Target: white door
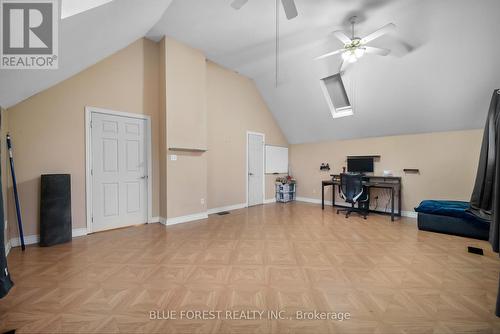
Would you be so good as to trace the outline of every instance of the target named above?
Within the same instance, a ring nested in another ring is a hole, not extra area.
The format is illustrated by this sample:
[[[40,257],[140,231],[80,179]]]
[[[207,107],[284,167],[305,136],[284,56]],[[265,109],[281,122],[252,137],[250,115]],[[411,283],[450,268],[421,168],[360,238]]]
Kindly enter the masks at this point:
[[[248,205],[251,206],[261,204],[264,202],[264,194],[263,196],[264,188],[264,136],[261,134],[255,134],[249,133],[247,138],[248,162]]]
[[[146,134],[147,128],[145,119],[141,119],[97,113],[91,113],[91,121],[92,155],[91,159],[92,193],[92,231],[95,232],[143,223],[147,222],[148,207],[147,188],[147,147]]]

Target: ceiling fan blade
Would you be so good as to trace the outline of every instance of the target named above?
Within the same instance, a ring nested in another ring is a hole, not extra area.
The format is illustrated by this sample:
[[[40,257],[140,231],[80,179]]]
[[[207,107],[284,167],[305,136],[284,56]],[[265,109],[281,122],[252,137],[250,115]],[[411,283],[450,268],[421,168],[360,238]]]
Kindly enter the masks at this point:
[[[241,9],[248,1],[249,0],[235,0],[231,3],[231,7],[232,7],[237,10]]]
[[[387,49],[372,47],[366,46],[368,47],[364,47],[366,53],[379,55],[382,56],[387,56],[389,53],[390,55],[391,50]]]
[[[298,16],[298,12],[294,0],[281,0],[287,19],[290,20]]]
[[[320,56],[314,59],[317,60],[318,60],[326,58],[334,55],[339,54],[345,51],[345,49],[341,49],[334,51]]]
[[[349,44],[353,41],[342,31],[334,31],[333,34],[336,37],[343,43],[345,44]]]
[[[373,40],[382,36],[395,29],[396,26],[392,23],[389,23],[376,31],[367,36],[363,38],[362,38],[361,42],[364,44],[368,43]]]

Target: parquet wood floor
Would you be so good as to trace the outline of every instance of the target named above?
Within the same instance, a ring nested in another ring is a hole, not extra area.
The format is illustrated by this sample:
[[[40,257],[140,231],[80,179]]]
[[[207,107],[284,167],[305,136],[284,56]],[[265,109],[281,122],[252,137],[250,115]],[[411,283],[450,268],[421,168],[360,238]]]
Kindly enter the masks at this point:
[[[0,301],[0,332],[16,328],[18,332],[175,333],[487,333],[500,332],[500,320],[493,316],[500,262],[486,242],[418,231],[414,220],[405,218],[392,223],[387,216],[371,215],[365,220],[354,215],[347,219],[328,208],[323,212],[317,204],[291,203],[286,205],[272,204],[235,211],[225,216],[212,215],[207,220],[168,227],[158,224],[147,225],[95,234],[75,239],[72,243],[48,248],[29,247],[24,255],[19,249],[13,249],[8,257],[10,269],[16,285],[9,295]],[[223,318],[211,320],[150,320],[149,311],[177,310],[268,310],[285,311],[287,316],[299,311],[349,312],[352,319],[343,321],[280,319],[234,320]],[[486,256],[470,255],[466,249],[470,245],[483,248]]]

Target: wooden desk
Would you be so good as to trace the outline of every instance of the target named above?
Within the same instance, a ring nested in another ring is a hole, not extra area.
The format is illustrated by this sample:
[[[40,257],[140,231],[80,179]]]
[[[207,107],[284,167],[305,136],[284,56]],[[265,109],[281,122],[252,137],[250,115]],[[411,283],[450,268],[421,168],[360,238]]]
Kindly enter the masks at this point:
[[[365,176],[362,184],[370,190],[372,188],[389,189],[391,194],[391,221],[394,221],[395,216],[401,217],[401,177],[393,176]],[[322,208],[324,211],[324,197],[325,187],[332,186],[332,206],[345,207],[347,206],[343,205],[335,205],[335,186],[340,186],[340,175],[332,175],[333,179],[331,180],[326,180],[322,181]],[[399,211],[395,212],[394,205],[394,196],[397,191],[398,203],[398,210]],[[386,212],[370,210],[372,212],[382,213],[386,213]]]

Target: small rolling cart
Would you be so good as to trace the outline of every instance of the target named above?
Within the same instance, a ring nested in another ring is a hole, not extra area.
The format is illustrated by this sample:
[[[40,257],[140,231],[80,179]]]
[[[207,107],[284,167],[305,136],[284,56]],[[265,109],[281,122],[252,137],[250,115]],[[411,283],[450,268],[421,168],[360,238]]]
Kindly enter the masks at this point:
[[[277,178],[275,184],[276,198],[276,202],[286,203],[296,200],[296,180],[289,176],[286,177],[281,177]]]

